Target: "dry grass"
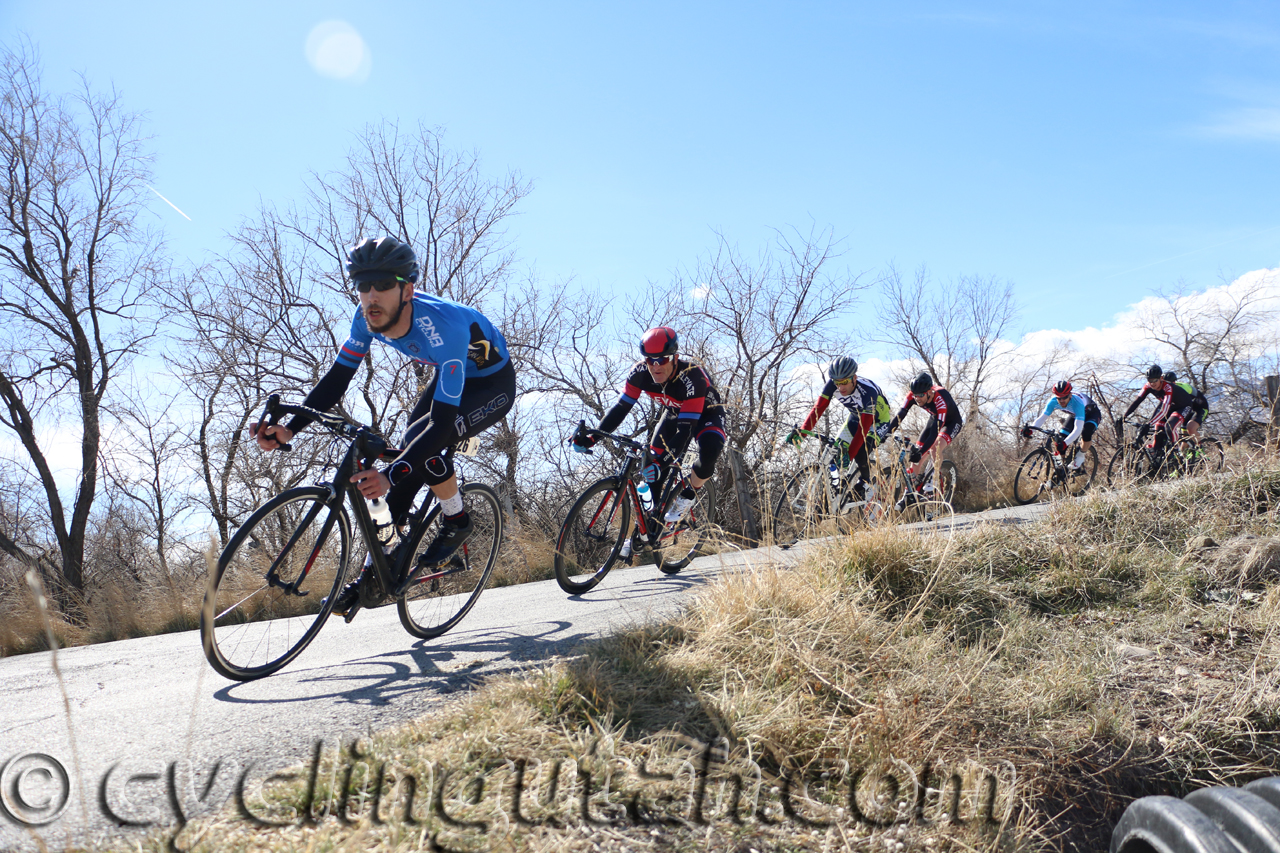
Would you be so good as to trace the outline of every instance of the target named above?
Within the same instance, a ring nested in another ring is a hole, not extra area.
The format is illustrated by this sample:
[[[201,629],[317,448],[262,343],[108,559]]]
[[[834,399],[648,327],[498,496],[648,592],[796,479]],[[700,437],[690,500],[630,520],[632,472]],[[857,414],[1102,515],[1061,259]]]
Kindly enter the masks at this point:
[[[1280,469],[1241,477],[1098,495],[1059,505],[1045,524],[977,530],[947,541],[875,529],[819,550],[796,570],[766,570],[725,577],[710,586],[675,622],[625,632],[583,648],[581,656],[524,677],[494,681],[447,711],[362,745],[364,772],[330,772],[317,800],[343,807],[350,825],[329,818],[305,829],[259,829],[232,815],[187,827],[181,844],[196,850],[418,850],[436,844],[453,849],[550,850],[1098,850],[1129,800],[1149,792],[1179,795],[1206,783],[1238,784],[1280,771],[1280,539]],[[421,798],[407,817],[390,781],[409,777],[438,786],[443,812],[433,813]],[[299,790],[285,787],[266,797],[277,810],[299,801]],[[558,771],[559,798],[536,803]],[[518,809],[510,798],[523,773],[526,798]],[[381,767],[384,797],[372,797]]]

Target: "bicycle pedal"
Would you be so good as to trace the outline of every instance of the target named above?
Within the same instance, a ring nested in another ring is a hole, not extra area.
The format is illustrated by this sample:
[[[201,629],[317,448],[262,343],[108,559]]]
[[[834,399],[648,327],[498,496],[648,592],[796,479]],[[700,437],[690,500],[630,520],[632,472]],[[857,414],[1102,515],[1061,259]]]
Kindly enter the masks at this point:
[[[353,620],[358,612],[364,608],[361,602],[357,601],[351,605],[351,606],[343,616],[344,622],[350,624]]]

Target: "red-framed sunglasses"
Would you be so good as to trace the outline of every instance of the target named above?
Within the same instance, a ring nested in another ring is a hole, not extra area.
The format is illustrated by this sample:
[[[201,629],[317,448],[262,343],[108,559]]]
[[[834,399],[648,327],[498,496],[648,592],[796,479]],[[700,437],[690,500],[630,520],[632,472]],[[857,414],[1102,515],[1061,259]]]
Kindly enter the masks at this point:
[[[675,355],[667,355],[663,356],[656,356],[652,357],[646,356],[645,360],[649,365],[658,366],[666,365],[674,359]]]

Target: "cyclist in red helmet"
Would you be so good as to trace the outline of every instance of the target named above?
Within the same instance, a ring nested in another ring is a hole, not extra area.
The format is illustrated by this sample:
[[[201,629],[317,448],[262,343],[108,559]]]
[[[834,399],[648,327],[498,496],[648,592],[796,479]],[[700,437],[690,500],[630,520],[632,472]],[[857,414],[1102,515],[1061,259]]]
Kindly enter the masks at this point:
[[[1053,388],[1053,398],[1047,402],[1043,413],[1030,425],[1024,425],[1021,431],[1023,438],[1032,437],[1032,427],[1041,428],[1053,412],[1061,410],[1067,417],[1060,429],[1058,440],[1059,452],[1064,452],[1067,447],[1079,439],[1081,444],[1069,466],[1073,470],[1084,464],[1093,436],[1101,421],[1101,412],[1095,401],[1084,393],[1073,393],[1073,387],[1070,381],[1065,379],[1057,382]]]
[[[658,467],[684,451],[690,440],[698,442],[698,460],[693,466],[690,482],[693,490],[685,488],[663,519],[668,523],[679,521],[694,503],[695,493],[713,474],[715,465],[726,441],[720,396],[704,367],[679,358],[678,335],[671,327],[661,326],[649,330],[642,336],[640,349],[642,357],[626,381],[618,401],[603,417],[598,427],[601,432],[615,431],[643,393],[668,409],[675,417],[668,417],[650,447],[655,461],[644,470],[645,479],[652,483],[658,478]],[[572,444],[574,450],[585,453],[596,441],[590,436],[581,435],[574,438]]]

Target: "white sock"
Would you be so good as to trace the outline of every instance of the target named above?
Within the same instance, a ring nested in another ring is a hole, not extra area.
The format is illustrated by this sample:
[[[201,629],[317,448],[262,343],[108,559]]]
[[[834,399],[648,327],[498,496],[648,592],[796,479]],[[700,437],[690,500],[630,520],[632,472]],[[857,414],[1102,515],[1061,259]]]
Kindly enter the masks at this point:
[[[464,508],[461,492],[460,491],[452,497],[447,499],[441,499],[440,501],[443,512],[447,515],[454,516],[463,512]]]

